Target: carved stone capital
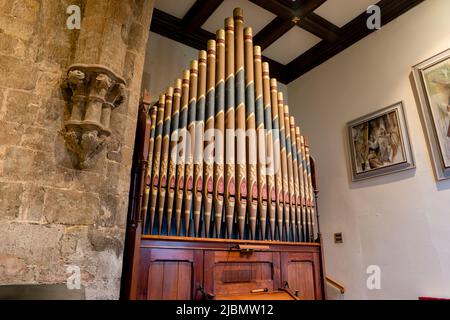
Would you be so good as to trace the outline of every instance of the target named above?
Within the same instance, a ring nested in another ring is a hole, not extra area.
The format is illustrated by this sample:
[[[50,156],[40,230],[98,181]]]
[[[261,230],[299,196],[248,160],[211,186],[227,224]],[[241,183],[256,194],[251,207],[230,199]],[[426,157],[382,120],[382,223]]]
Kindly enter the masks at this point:
[[[92,165],[94,157],[104,149],[112,132],[110,128],[111,112],[122,105],[126,98],[125,96],[126,88],[124,79],[116,75],[113,71],[106,67],[99,65],[95,65],[75,64],[70,67],[63,85],[71,115],[69,120],[65,122],[65,130],[63,134],[68,149],[76,155],[77,161],[76,166],[81,169],[87,168]]]

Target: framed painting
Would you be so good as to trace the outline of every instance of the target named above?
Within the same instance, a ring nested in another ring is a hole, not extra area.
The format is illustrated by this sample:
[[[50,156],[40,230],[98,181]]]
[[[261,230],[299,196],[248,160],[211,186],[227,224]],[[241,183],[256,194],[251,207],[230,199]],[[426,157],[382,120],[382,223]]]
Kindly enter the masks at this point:
[[[395,104],[359,118],[347,123],[351,156],[352,176],[352,181],[357,181],[373,177],[410,169],[415,167],[414,159],[409,137],[408,128],[404,110],[403,102],[399,102]]]
[[[447,50],[413,67],[413,72],[419,98],[420,102],[420,107],[422,114],[427,138],[430,148],[435,175],[437,180],[450,179],[450,49]]]

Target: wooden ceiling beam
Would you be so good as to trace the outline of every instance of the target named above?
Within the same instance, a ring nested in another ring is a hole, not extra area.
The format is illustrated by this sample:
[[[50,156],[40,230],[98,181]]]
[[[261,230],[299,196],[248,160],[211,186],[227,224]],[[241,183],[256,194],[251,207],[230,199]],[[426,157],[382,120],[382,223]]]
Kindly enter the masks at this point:
[[[268,11],[279,17],[289,20],[291,20],[296,16],[296,12],[291,8],[280,2],[276,0],[251,0],[249,1]]]
[[[292,28],[292,19],[296,14],[303,15],[297,23],[298,26],[324,39],[319,43],[286,65],[281,64],[266,57],[262,59],[270,63],[271,71],[271,76],[286,84],[296,79],[317,66],[349,47],[374,31],[368,29],[366,25],[368,14],[364,12],[341,28],[338,27],[312,12],[326,0],[305,0],[297,5],[289,7],[280,2],[284,0],[249,0],[252,2],[279,16],[255,36],[255,44],[267,47],[283,34]],[[155,8],[151,27],[151,31],[199,50],[205,49],[208,39],[213,39],[215,35],[198,27],[193,31],[188,31],[182,20],[156,9]],[[425,0],[382,0],[377,3],[381,10],[382,26],[388,23]],[[188,20],[189,12],[184,19]],[[203,17],[199,21],[207,18]]]
[[[270,45],[281,37],[293,27],[295,26],[295,23],[290,20],[285,19],[278,17],[276,17],[254,37],[254,44],[261,46],[262,50],[270,46]]]
[[[199,50],[204,50],[206,46],[207,40],[215,38],[213,34],[203,30],[203,29],[198,30],[195,32],[187,32],[186,28],[182,24],[180,19],[155,8],[153,14],[150,31],[161,35]]]
[[[277,0],[250,0],[251,2],[280,17],[285,19],[292,20],[295,18],[301,19],[306,16],[315,10],[327,0],[308,0],[298,1],[298,4],[291,6],[286,5],[283,1]]]
[[[299,2],[298,6],[296,6],[295,13],[298,18],[301,18],[306,16],[312,13],[326,1],[327,0],[304,0]]]
[[[277,37],[281,37],[284,33],[290,30],[292,26],[296,25],[321,38],[328,41],[335,41],[339,35],[339,28],[316,14],[312,11],[314,11],[327,0],[310,0],[298,1],[291,6],[287,6],[282,0],[249,0],[253,3],[278,16],[256,36],[262,45],[268,44],[266,47],[273,43],[273,39]]]
[[[215,34],[209,32],[203,29],[199,28],[193,32],[187,30],[182,24],[180,19],[155,8],[154,10],[150,30],[153,32],[168,38],[199,50],[205,50],[209,39],[215,39]],[[284,65],[263,56],[262,59],[270,63],[271,77],[277,78],[278,82],[284,83]]]
[[[313,12],[312,12],[306,16],[297,23],[298,26],[311,33],[322,39],[332,42],[336,41],[339,37],[341,29],[335,25],[327,20],[321,17]]]
[[[208,19],[218,7],[222,4],[224,0],[197,0],[187,13],[182,20],[182,25],[190,31],[193,31],[201,27]]]
[[[369,30],[366,25],[369,15],[364,12],[341,28],[341,36],[337,41],[333,42],[322,41],[295,59],[285,66],[283,82],[288,83],[296,79],[344,50],[376,30]],[[417,5],[425,0],[382,0],[377,3],[381,10],[382,26],[383,26]]]

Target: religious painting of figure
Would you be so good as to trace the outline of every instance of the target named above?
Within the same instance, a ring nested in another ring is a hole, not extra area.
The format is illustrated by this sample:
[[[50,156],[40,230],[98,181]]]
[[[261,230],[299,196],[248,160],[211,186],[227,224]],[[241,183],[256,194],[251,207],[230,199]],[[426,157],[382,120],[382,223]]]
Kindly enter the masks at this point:
[[[438,180],[446,179],[450,178],[450,49],[442,53],[425,61],[414,67],[414,76],[421,104],[421,108],[426,131],[429,142],[436,175]]]
[[[401,102],[384,109],[352,121],[348,125],[353,170],[352,175],[354,181],[385,174],[414,167],[414,163],[408,136],[405,117],[403,109],[403,104]]]

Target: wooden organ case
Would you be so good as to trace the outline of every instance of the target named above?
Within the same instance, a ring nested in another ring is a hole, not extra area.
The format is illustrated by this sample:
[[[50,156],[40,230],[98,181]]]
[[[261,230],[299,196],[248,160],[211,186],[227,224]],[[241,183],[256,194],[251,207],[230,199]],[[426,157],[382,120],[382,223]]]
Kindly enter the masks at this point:
[[[269,64],[261,61],[261,48],[253,45],[251,28],[243,28],[243,11],[237,7],[232,17],[225,20],[225,28],[217,31],[215,40],[208,41],[207,51],[200,51],[198,60],[192,61],[189,70],[160,96],[156,104],[152,105],[146,92],[140,105],[134,156],[121,297],[127,299],[153,300],[248,299],[309,299],[326,299],[324,262],[318,218],[315,160],[309,155],[309,145],[292,116],[275,79],[270,79]]]

